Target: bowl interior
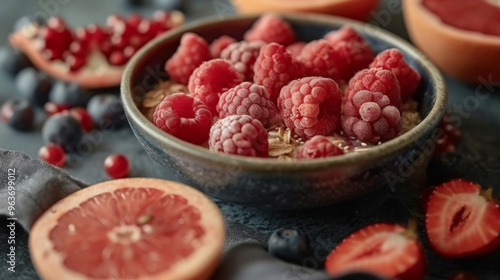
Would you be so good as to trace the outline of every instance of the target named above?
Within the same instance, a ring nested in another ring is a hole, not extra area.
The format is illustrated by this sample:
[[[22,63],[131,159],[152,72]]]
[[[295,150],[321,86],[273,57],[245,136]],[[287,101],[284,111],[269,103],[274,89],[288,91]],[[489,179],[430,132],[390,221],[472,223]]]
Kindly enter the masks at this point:
[[[164,69],[164,64],[176,50],[182,36],[186,32],[193,32],[203,37],[209,42],[223,35],[228,35],[241,40],[245,31],[249,29],[258,17],[254,16],[239,16],[229,17],[222,20],[213,19],[195,23],[178,29],[155,39],[140,50],[129,63],[122,79],[122,97],[129,120],[164,145],[179,150],[188,155],[220,164],[228,163],[237,164],[242,168],[262,171],[285,170],[291,171],[344,165],[359,162],[374,161],[397,154],[437,126],[444,113],[447,99],[447,91],[443,78],[437,69],[427,60],[425,56],[404,40],[377,27],[342,18],[316,15],[282,15],[292,26],[300,40],[309,41],[322,38],[328,32],[338,29],[346,24],[351,26],[359,32],[370,44],[377,53],[389,48],[398,48],[403,52],[407,61],[421,73],[422,79],[417,92],[414,98],[419,102],[419,110],[423,121],[410,131],[404,134],[362,153],[352,153],[337,157],[307,161],[286,162],[268,159],[253,158],[229,155],[211,152],[205,148],[187,143],[169,135],[153,125],[140,111],[138,106],[142,101],[146,93],[153,88],[159,82],[169,78]]]

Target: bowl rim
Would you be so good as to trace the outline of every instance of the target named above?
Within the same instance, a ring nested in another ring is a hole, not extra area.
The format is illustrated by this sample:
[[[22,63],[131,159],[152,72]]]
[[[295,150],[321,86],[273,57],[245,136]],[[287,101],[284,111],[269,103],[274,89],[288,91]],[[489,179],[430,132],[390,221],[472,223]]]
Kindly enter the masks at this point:
[[[136,105],[132,93],[132,77],[138,64],[148,56],[149,51],[156,48],[171,38],[178,37],[187,32],[192,32],[196,33],[196,29],[212,25],[227,24],[244,20],[257,20],[261,15],[239,15],[225,16],[222,20],[217,17],[213,17],[196,21],[177,28],[154,39],[139,50],[128,63],[123,74],[121,84],[121,97],[125,111],[130,122],[148,134],[162,146],[166,146],[188,156],[228,167],[236,167],[246,170],[251,170],[259,172],[267,172],[278,171],[282,172],[301,171],[309,171],[335,167],[343,167],[357,164],[382,160],[403,150],[422,137],[442,119],[446,109],[448,95],[446,83],[441,73],[425,56],[425,55],[408,42],[396,35],[377,26],[337,16],[284,13],[278,13],[286,20],[316,24],[336,25],[340,26],[348,24],[356,30],[368,29],[374,37],[378,38],[402,49],[418,61],[422,70],[427,72],[435,91],[434,104],[426,117],[416,126],[407,132],[393,139],[362,152],[345,154],[340,156],[310,160],[284,161],[267,158],[247,157],[235,155],[230,155],[211,151],[206,148],[183,141],[161,130],[146,118]]]

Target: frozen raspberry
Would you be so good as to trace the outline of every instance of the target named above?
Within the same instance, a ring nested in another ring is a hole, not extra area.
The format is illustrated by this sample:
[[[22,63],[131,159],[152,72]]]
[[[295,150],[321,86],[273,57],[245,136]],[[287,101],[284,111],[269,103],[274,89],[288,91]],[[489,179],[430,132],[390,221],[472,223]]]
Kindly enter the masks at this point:
[[[210,60],[212,57],[207,42],[201,37],[193,33],[185,33],[182,38],[180,45],[174,54],[167,62],[165,66],[166,72],[176,81],[185,85],[187,84],[191,75],[195,69],[205,61]]]
[[[374,53],[371,47],[365,39],[352,28],[348,26],[345,26],[337,31],[332,31],[323,37],[329,42],[336,52],[342,59],[338,64],[342,78],[347,81],[355,74],[362,69],[367,68],[374,58]]]
[[[278,99],[278,106],[282,118],[286,126],[296,134],[305,138],[310,138],[317,135],[328,135],[336,130],[340,129],[341,105],[341,92],[336,82],[329,78],[317,77],[307,77],[301,79],[295,80],[283,88]]]
[[[216,107],[221,94],[233,87],[243,82],[243,77],[228,61],[221,59],[214,59],[209,61],[205,62],[196,69],[194,71],[189,80],[188,87],[190,93],[208,106],[212,114],[217,115]]]
[[[231,44],[236,42],[236,40],[230,36],[224,35],[213,41],[210,45],[210,51],[213,58],[220,58],[220,56],[223,50],[227,48]]]
[[[263,16],[256,22],[254,24],[251,29],[246,32],[244,36],[245,40],[249,42],[254,41],[263,41],[269,43],[277,43],[286,46],[295,42],[296,38],[294,31],[288,23],[278,16],[272,14],[268,14]]]
[[[401,93],[402,98],[403,102],[409,100],[414,93],[420,82],[421,77],[419,73],[406,62],[403,56],[402,52],[397,49],[389,49],[380,53],[376,56],[374,60],[369,66],[371,68],[376,68],[380,67],[391,71],[396,77],[400,83]]]
[[[258,58],[254,65],[254,82],[265,87],[268,91],[271,97],[271,101],[275,102],[279,96],[281,88],[283,87],[293,80],[304,76],[304,70],[303,65],[293,60],[292,56],[287,52],[285,47],[276,43],[271,43],[263,47],[262,47]]]
[[[230,61],[237,70],[244,75],[244,79],[247,81],[252,81],[254,73],[253,68],[255,62],[260,53],[260,49],[266,44],[260,41],[253,42],[249,42],[241,41],[243,42],[234,43],[228,46],[221,54],[221,58]]]
[[[154,112],[153,119],[155,125],[164,131],[182,140],[195,144],[200,144],[208,140],[210,128],[212,123],[212,116],[208,107],[202,102],[194,97],[179,93],[166,96],[162,102],[157,106]]]
[[[260,121],[247,115],[232,115],[218,121],[211,128],[210,133],[209,146],[210,150],[229,154],[233,154],[245,156],[262,157],[268,157],[268,136],[266,130]]]
[[[362,90],[367,90],[373,92],[379,92],[388,96],[391,105],[400,110],[402,105],[400,88],[398,80],[391,71],[380,68],[371,68],[360,71],[350,80],[343,99],[344,103],[349,99],[352,99],[353,95]]]
[[[273,125],[278,112],[276,105],[270,101],[270,97],[265,87],[248,82],[243,82],[243,83],[229,90],[221,95],[217,108],[219,114],[219,118],[221,119],[231,115],[248,115],[255,119],[258,119],[264,127],[269,127]]]
[[[355,137],[364,142],[377,143],[380,141],[386,141],[394,138],[399,133],[401,126],[401,114],[399,109],[391,105],[388,96],[380,92],[373,92],[366,90],[361,90],[354,94],[344,105],[342,112],[342,125],[344,133],[348,136]]]
[[[303,146],[299,148],[297,155],[297,159],[308,159],[321,158],[333,156],[342,155],[343,154],[343,150],[334,145],[326,136],[318,135],[305,142]]]
[[[323,77],[330,78],[338,82],[340,78],[340,73],[338,68],[339,62],[342,58],[336,53],[329,43],[325,40],[316,40],[318,41],[313,41],[304,46],[298,58],[298,61],[302,62],[305,68],[305,72],[306,76],[319,76]]]
[[[306,43],[302,41],[298,41],[286,47],[287,50],[291,55],[294,59],[297,59],[305,45],[306,45]]]

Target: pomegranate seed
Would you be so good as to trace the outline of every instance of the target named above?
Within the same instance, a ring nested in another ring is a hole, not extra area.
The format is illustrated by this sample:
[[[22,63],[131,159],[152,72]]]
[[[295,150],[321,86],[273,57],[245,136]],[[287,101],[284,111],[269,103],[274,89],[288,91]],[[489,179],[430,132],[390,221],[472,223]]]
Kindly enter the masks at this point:
[[[47,26],[50,28],[58,31],[61,32],[66,29],[66,24],[64,20],[62,18],[58,17],[52,17],[48,19]]]
[[[86,57],[88,53],[88,47],[81,41],[73,41],[70,45],[69,49],[71,53],[72,54],[79,57]]]
[[[105,159],[104,164],[105,170],[107,174],[111,177],[116,179],[119,178],[123,178],[127,176],[129,171],[129,164],[128,160],[124,155],[120,154],[112,154]]]
[[[81,57],[70,54],[70,55],[67,56],[65,60],[69,67],[71,72],[76,72],[86,65],[86,57]]]
[[[130,46],[129,46],[124,49],[123,54],[128,61],[134,54],[135,54],[137,50],[134,48]]]
[[[107,26],[112,27],[119,23],[123,23],[124,21],[123,17],[117,14],[113,14],[107,17],[106,22]]]
[[[127,19],[127,23],[134,28],[137,28],[141,22],[142,21],[142,17],[138,14],[131,14]]]
[[[69,111],[69,114],[79,121],[83,130],[83,131],[88,132],[93,128],[93,122],[91,117],[85,108],[81,107],[76,107],[78,108],[74,108]]]
[[[62,147],[58,145],[51,143],[49,144],[44,146],[39,149],[39,157],[44,161],[50,164],[58,167],[62,167],[64,164],[66,159],[66,155]]]
[[[115,51],[109,55],[109,63],[112,65],[118,66],[126,64],[127,60],[123,52],[119,51]]]
[[[44,106],[44,110],[46,113],[48,117],[53,115],[55,114],[62,113],[69,110],[70,108],[69,106],[62,104],[58,104],[50,102],[47,102]]]
[[[434,154],[436,156],[442,153],[452,153],[456,151],[456,147],[460,140],[462,135],[460,129],[452,124],[449,116],[445,115],[442,120],[439,126],[443,133],[440,138],[436,142]]]

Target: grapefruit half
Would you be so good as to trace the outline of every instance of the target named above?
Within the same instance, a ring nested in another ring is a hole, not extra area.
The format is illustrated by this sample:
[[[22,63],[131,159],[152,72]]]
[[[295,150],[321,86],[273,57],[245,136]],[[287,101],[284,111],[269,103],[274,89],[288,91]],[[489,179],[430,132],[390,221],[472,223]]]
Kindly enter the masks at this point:
[[[70,195],[56,203],[37,220],[32,228],[29,239],[29,251],[35,267],[41,278],[46,280],[59,279],[81,280],[86,279],[140,279],[197,280],[208,279],[216,267],[220,258],[224,242],[225,230],[223,217],[217,206],[199,191],[178,183],[158,179],[130,178],[105,182],[88,187]]]
[[[369,16],[371,11],[376,7],[380,0],[310,0],[306,1],[302,0],[232,0],[234,7],[241,13],[248,14],[270,12],[296,12],[319,13],[336,15],[359,20],[366,20]]]
[[[404,0],[403,5],[404,15],[407,28],[412,41],[443,71],[457,78],[468,82],[489,81],[500,81],[500,68],[498,64],[500,60],[500,0]]]

